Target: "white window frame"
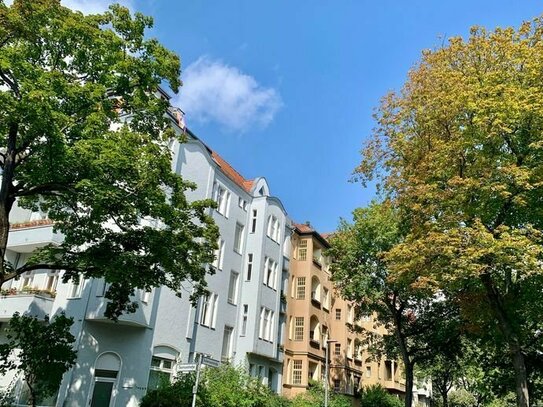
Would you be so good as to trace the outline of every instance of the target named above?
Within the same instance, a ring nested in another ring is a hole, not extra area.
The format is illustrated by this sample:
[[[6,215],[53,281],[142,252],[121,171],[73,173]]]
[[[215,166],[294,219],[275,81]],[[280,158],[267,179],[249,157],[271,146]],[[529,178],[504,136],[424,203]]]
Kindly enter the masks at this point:
[[[220,237],[219,236],[217,243],[218,247],[216,251],[215,252],[215,259],[213,263],[211,264],[218,270],[222,270],[223,268],[224,259],[225,245],[225,241]]]
[[[245,280],[247,281],[251,281],[252,277],[253,265],[254,258],[254,254],[253,253],[249,253],[248,252],[247,257],[246,277]]]
[[[232,270],[230,276],[228,292],[228,302],[233,305],[237,305],[238,297],[239,277],[239,273],[236,272]]]
[[[217,309],[218,295],[212,292],[202,298],[199,321],[200,325],[205,326],[209,328],[215,328]]]
[[[216,183],[215,200],[217,205],[216,211],[220,214],[227,218],[228,218],[229,210],[230,197],[231,195],[228,189],[223,185],[219,183]]]
[[[85,281],[80,274],[77,278],[77,283],[73,280],[72,279],[69,287],[69,291],[67,299],[77,299],[81,298],[81,296],[83,288]]]
[[[242,254],[244,239],[244,225],[240,223],[236,223],[235,229],[234,240],[234,252],[239,253],[237,254]]]

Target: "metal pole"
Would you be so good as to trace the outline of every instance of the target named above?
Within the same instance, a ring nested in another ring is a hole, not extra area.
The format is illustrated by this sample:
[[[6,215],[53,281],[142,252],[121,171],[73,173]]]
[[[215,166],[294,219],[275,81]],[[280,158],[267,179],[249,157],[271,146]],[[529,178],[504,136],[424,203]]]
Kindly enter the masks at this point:
[[[327,341],[325,352],[325,384],[324,382],[325,389],[325,396],[324,407],[328,407],[329,389],[329,350],[330,342]]]
[[[196,369],[196,376],[195,383],[193,387],[193,390],[192,407],[196,407],[196,400],[198,387],[199,383],[201,367],[202,362],[203,354],[197,352],[196,356],[198,359]]]

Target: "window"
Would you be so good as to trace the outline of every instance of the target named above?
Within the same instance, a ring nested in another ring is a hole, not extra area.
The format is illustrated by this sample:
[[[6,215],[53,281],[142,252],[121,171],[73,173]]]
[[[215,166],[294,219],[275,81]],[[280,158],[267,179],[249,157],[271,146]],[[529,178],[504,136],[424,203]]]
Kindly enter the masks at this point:
[[[305,293],[306,289],[305,288],[305,284],[306,278],[304,277],[299,277],[297,278],[296,291],[296,298],[300,300],[306,299],[305,298]]]
[[[161,384],[170,383],[173,372],[174,364],[174,360],[153,356],[151,362],[148,384],[148,390],[157,389]]]
[[[232,354],[232,338],[233,328],[228,326],[225,326],[223,335],[223,339],[221,355],[221,360],[222,362],[226,362],[230,361]]]
[[[337,356],[341,356],[341,344],[337,343],[335,344],[334,355]]]
[[[328,329],[326,326],[322,326],[321,335],[321,343],[324,344],[322,345],[327,344],[328,338]]]
[[[273,260],[269,258],[266,258],[265,265],[265,279],[264,284],[273,289],[276,289],[276,284],[278,264]]]
[[[307,258],[307,244],[308,240],[306,239],[304,240],[300,240],[297,250],[297,260],[301,261],[305,261]]]
[[[68,298],[80,298],[82,290],[83,282],[81,278],[82,277],[78,275],[75,279],[72,279]]]
[[[304,335],[304,317],[295,317],[294,324],[294,340],[297,341],[303,341]]]
[[[354,319],[353,315],[354,317],[353,307],[349,305],[347,307],[347,321],[349,324],[353,324]]]
[[[250,252],[247,256],[247,267],[246,280],[249,281],[250,281],[252,276],[253,262],[253,254],[251,253]]]
[[[56,292],[59,276],[59,271],[49,271],[46,281],[45,289],[50,292]]]
[[[146,304],[148,303],[150,299],[151,291],[150,289],[145,289],[147,290],[142,290],[142,292],[141,301]]]
[[[352,341],[353,340],[349,339],[347,341],[347,357],[352,359],[353,356]]]
[[[215,252],[215,262],[214,260],[213,265],[217,270],[222,270],[223,266],[224,255],[225,245],[225,241],[219,237],[218,241],[217,242],[218,247],[216,251]]]
[[[260,315],[260,319],[259,338],[268,341],[272,341],[272,334],[274,318],[274,312],[262,306]]]
[[[216,190],[216,195],[217,211],[222,215],[226,217],[228,216],[228,210],[230,199],[230,194],[226,189],[226,188],[218,184],[217,183]]]
[[[336,392],[340,392],[341,388],[341,381],[338,379],[334,379],[333,384],[334,382],[334,391]]]
[[[292,363],[292,384],[301,384],[302,382],[302,360],[293,360]]]
[[[255,209],[252,210],[251,227],[251,233],[255,233],[256,232],[257,222],[257,210]]]
[[[366,377],[371,377],[371,366],[366,366]]]
[[[337,320],[341,320],[341,310],[340,308],[336,308],[335,313],[335,319]]]
[[[240,197],[238,201],[238,206],[242,209],[246,211],[247,209],[247,201]]]
[[[238,273],[232,271],[230,277],[228,295],[228,302],[232,304],[237,304],[238,286]]]
[[[241,332],[240,334],[241,336],[245,336],[247,331],[248,315],[248,304],[244,304],[243,307]]]
[[[280,223],[278,219],[274,216],[270,215],[268,219],[267,234],[268,237],[277,242],[279,242],[280,236]]]
[[[200,324],[211,328],[215,328],[215,324],[216,316],[217,309],[218,295],[214,293],[210,293],[210,294],[203,298],[201,307],[200,320]]]
[[[100,279],[97,281],[96,296],[99,297],[103,297],[107,291],[106,288],[107,285],[105,280],[104,279]]]
[[[329,291],[327,288],[323,288],[323,308],[327,309],[328,311],[329,307]]]
[[[243,235],[244,226],[236,222],[236,226],[234,240],[234,251],[240,254],[241,254],[242,251]]]
[[[22,288],[28,287],[32,287],[34,275],[33,271],[28,271],[24,273],[23,276],[21,287]]]

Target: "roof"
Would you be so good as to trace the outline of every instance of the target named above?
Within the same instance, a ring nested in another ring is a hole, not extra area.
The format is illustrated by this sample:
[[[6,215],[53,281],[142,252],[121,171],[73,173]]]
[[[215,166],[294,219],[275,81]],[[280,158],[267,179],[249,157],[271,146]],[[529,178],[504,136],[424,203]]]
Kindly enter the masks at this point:
[[[247,192],[251,191],[254,181],[246,179],[238,172],[226,161],[214,151],[211,149],[211,155],[213,159],[217,164],[223,173],[235,183]]]
[[[329,243],[326,239],[325,235],[319,233],[309,225],[305,224],[293,223],[294,226],[298,233],[303,234],[311,234],[325,246],[330,247]],[[331,234],[326,234],[327,237]]]

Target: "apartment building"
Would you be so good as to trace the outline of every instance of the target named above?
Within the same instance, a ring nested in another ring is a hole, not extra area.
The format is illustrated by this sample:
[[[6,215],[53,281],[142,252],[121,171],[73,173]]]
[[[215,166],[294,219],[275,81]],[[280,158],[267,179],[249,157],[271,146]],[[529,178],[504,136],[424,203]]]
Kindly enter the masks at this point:
[[[323,381],[325,376],[326,346],[329,346],[329,386],[333,391],[350,396],[356,396],[362,386],[380,384],[390,392],[401,397],[405,392],[405,383],[400,366],[397,361],[385,359],[375,361],[364,347],[360,336],[353,327],[359,327],[379,333],[384,328],[375,326],[373,316],[369,315],[357,318],[351,303],[342,299],[330,279],[329,260],[322,254],[329,246],[325,236],[321,235],[308,224],[295,224],[292,239],[292,255],[290,271],[290,286],[287,310],[288,329],[285,339],[285,362],[283,368],[283,394],[292,397],[307,390],[311,381]],[[432,390],[424,382],[415,391],[416,406],[421,401],[425,406]]]
[[[39,404],[50,406],[136,406],[148,389],[155,387],[160,379],[174,377],[182,363],[194,362],[197,353],[204,353],[216,360],[241,364],[277,392],[282,389],[283,336],[285,321],[285,308],[282,293],[288,283],[291,224],[280,201],[271,195],[269,186],[264,178],[246,179],[195,135],[184,128],[182,111],[171,108],[172,125],[177,132],[185,132],[188,140],[184,144],[173,143],[173,170],[198,186],[186,194],[190,200],[213,198],[218,208],[211,213],[220,230],[215,266],[218,272],[207,277],[209,294],[193,307],[190,302],[191,284],[187,282],[180,297],[165,287],[136,293],[137,311],[120,317],[116,324],[104,317],[106,283],[99,279],[82,279],[77,282],[61,283],[62,271],[36,271],[4,284],[0,298],[0,341],[5,340],[5,323],[17,312],[43,317],[63,311],[74,319],[72,331],[76,338],[77,363],[65,376],[57,395]],[[15,208],[12,214],[7,256],[13,263],[22,264],[34,250],[47,244],[61,241],[62,236],[54,233],[52,225],[45,215]],[[14,388],[18,403],[26,405],[27,396],[19,374],[14,373],[0,378],[0,389]]]

